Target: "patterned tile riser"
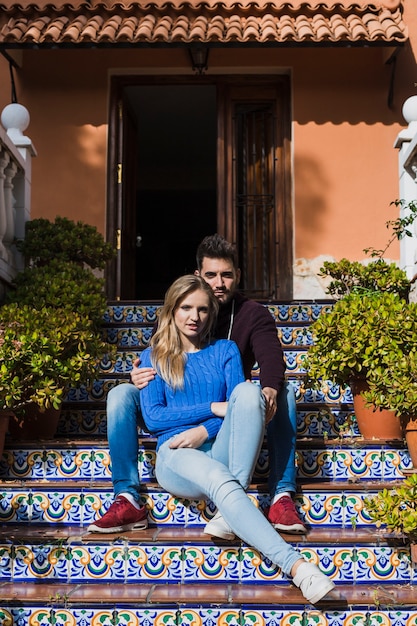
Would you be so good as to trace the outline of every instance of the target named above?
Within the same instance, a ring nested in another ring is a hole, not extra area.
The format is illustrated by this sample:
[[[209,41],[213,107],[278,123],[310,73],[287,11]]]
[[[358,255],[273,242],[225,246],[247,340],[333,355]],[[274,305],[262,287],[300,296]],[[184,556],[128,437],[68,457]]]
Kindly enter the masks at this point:
[[[297,404],[321,404],[325,408],[327,404],[334,405],[339,404],[352,405],[352,395],[350,389],[343,390],[337,385],[326,383],[322,390],[316,390],[304,388],[300,378],[288,378],[289,382],[293,386],[296,398]],[[90,402],[100,402],[105,403],[108,392],[118,384],[126,384],[125,380],[121,381],[117,378],[103,378],[95,381],[89,386],[82,385],[79,387],[70,388],[63,401],[72,404]],[[259,383],[255,377],[253,382]]]
[[[310,437],[318,436],[337,437],[342,430],[349,424],[350,434],[355,435],[359,434],[355,423],[350,424],[351,411],[345,409],[341,410],[335,405],[318,409],[304,410],[300,408],[297,413],[297,431],[299,436]],[[62,414],[57,433],[58,436],[69,436],[106,437],[107,429],[105,408],[92,408],[90,409],[64,409]],[[146,432],[141,434],[146,437]]]
[[[307,303],[299,302],[301,303],[279,304],[270,304],[266,305],[271,314],[277,323],[310,323],[319,317],[321,313],[331,310],[332,304],[328,302]],[[104,324],[154,324],[157,320],[161,303],[152,303],[138,306],[134,304],[112,305],[108,305],[104,318]]]
[[[103,337],[107,342],[121,350],[132,349],[137,349],[141,350],[147,347],[153,332],[153,326],[129,327],[130,328],[112,326],[114,327],[104,328],[102,332]],[[284,349],[291,347],[308,347],[312,345],[312,334],[308,326],[278,326],[277,329],[278,336]]]
[[[297,479],[324,479],[345,481],[370,480],[396,480],[404,477],[403,470],[411,469],[412,464],[407,450],[396,449],[377,445],[370,447],[353,449],[337,447],[332,448],[330,443],[328,449],[298,449],[297,454]],[[78,448],[54,448],[52,446],[42,450],[18,448],[5,451],[0,462],[0,475],[1,479],[50,480],[98,481],[102,480],[111,481],[111,461],[108,448],[98,448],[94,445]],[[138,462],[138,470],[142,482],[155,481],[156,451],[145,446],[140,446]],[[254,476],[257,481],[267,482],[269,471],[268,449],[262,449],[259,457]]]
[[[92,582],[145,583],[219,583],[277,585],[288,584],[289,580],[278,567],[263,557],[253,548],[234,546],[229,547],[208,545],[151,544],[117,541],[110,543],[91,542],[82,544],[72,539],[71,545],[55,543],[0,545],[1,581],[26,582],[41,581],[68,583]],[[408,547],[339,545],[332,547],[292,543],[305,558],[320,565],[321,569],[337,584],[363,584],[376,583],[380,585],[398,583],[417,584],[417,570],[411,565],[410,552]]]
[[[134,363],[141,355],[141,351],[125,351],[117,353],[112,358],[105,356],[100,363],[99,372],[101,376],[112,375],[117,375],[128,378]],[[304,362],[306,357],[306,351],[298,350],[287,350],[285,352],[286,371],[287,375],[305,374]],[[256,380],[257,376],[257,370],[254,370],[252,379]]]
[[[402,625],[415,626],[417,622],[417,612],[415,608],[403,608],[399,610],[372,610],[366,609],[339,611],[307,611],[302,608],[280,606],[274,609],[258,607],[252,608],[238,607],[228,608],[192,606],[188,608],[172,606],[153,608],[136,608],[115,609],[111,607],[81,608],[58,608],[61,604],[52,599],[47,609],[36,607],[0,609],[0,625],[7,626],[112,626],[177,626],[334,626],[397,626]]]
[[[113,490],[83,488],[79,486],[75,490],[41,488],[37,485],[31,489],[26,485],[19,487],[3,487],[0,493],[0,523],[27,523],[32,522],[50,524],[87,526],[97,518],[98,514],[103,515],[114,500]],[[374,491],[370,490],[365,493],[343,490],[319,493],[319,490],[296,495],[296,503],[307,525],[338,528],[373,527],[364,508],[364,498],[373,495]],[[202,526],[212,517],[214,511],[213,506],[202,501],[187,501],[176,498],[165,492],[152,490],[141,495],[143,503],[147,506],[150,523],[156,525]],[[249,490],[249,495],[263,511],[269,504],[269,495]]]

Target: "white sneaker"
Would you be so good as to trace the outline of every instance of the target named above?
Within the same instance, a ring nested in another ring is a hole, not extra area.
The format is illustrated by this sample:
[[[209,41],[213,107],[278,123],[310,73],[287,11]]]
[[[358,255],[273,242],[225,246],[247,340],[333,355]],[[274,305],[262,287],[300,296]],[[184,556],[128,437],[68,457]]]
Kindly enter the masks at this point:
[[[219,510],[215,515],[206,525],[203,532],[209,535],[227,540],[231,540],[235,539],[235,534],[231,529],[226,523]]]
[[[335,588],[335,584],[324,574],[320,570],[315,564],[306,561],[299,566],[293,579],[293,583],[300,589],[306,599],[313,604],[318,602],[328,593]]]

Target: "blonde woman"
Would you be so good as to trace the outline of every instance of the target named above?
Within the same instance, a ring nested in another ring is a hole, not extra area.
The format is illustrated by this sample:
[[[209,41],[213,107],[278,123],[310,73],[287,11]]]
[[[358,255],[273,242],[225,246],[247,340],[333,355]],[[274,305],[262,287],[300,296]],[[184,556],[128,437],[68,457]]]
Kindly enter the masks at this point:
[[[158,374],[140,393],[141,408],[147,429],[157,437],[156,475],[160,485],[175,496],[191,499],[210,499],[219,508],[214,525],[226,528],[262,553],[291,577],[309,603],[317,603],[334,587],[334,583],[323,574],[316,565],[308,562],[290,545],[281,538],[246,494],[264,435],[265,401],[259,387],[244,380],[240,354],[236,344],[228,340],[211,340],[210,333],[216,319],[218,303],[209,285],[197,275],[180,277],[168,290],[160,317],[157,331],[151,340],[151,347],[144,351],[141,361],[142,367],[153,367]],[[210,521],[204,531],[210,534]]]

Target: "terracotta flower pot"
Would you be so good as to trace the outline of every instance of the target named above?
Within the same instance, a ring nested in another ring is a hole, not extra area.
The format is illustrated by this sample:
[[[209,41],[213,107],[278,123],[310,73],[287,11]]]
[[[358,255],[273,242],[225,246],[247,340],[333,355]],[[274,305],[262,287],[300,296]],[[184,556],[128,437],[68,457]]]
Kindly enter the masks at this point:
[[[368,386],[366,380],[354,380],[350,385],[352,390],[353,398],[354,411],[359,430],[362,435],[365,439],[390,440],[403,440],[403,432],[400,418],[396,415],[394,411],[372,407],[367,407],[363,397],[362,392],[367,390]]]
[[[412,463],[414,469],[417,471],[417,416],[403,416],[401,419],[405,439]]]
[[[9,429],[10,434],[13,439],[19,441],[28,440],[51,439],[55,436],[61,412],[60,409],[51,408],[41,412],[36,404],[30,404],[26,409],[23,418],[15,419],[10,420]]]
[[[3,453],[6,434],[7,434],[9,427],[10,416],[14,414],[7,410],[0,410],[0,458]]]

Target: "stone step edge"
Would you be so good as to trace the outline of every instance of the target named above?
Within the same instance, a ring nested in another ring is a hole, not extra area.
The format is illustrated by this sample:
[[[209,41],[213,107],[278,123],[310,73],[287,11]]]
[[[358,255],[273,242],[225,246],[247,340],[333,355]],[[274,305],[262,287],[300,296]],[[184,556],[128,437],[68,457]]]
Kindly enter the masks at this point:
[[[187,545],[193,543],[197,544],[232,545],[243,544],[241,540],[237,539],[232,542],[219,539],[212,538],[204,534],[202,525],[183,526],[177,525],[150,525],[146,530],[132,530],[127,532],[109,533],[91,533],[87,531],[85,526],[70,525],[62,527],[55,525],[48,526],[34,523],[8,523],[0,526],[0,543],[23,542],[37,544],[45,544],[57,542],[61,545],[70,545],[86,543],[107,544],[111,543],[144,544],[158,543]],[[407,538],[400,535],[394,535],[383,529],[377,529],[370,524],[369,527],[343,528],[311,526],[307,534],[279,533],[284,540],[291,544],[295,543],[301,547],[305,545],[355,545],[403,547],[408,544]]]
[[[383,480],[370,480],[364,479],[348,481],[344,480],[331,481],[320,478],[314,481],[301,479],[297,480],[297,496],[307,492],[360,491],[365,494],[386,488],[390,489],[400,485],[403,479]],[[75,485],[84,490],[93,492],[97,490],[110,493],[114,490],[110,479],[74,480],[49,480],[42,478],[29,481],[22,479],[8,479],[0,478],[0,489],[6,490],[16,488],[25,488],[30,484],[31,489],[36,488],[41,491],[53,489],[72,490]],[[154,481],[142,481],[141,486],[141,494],[154,493],[168,493]],[[250,493],[268,494],[268,487],[266,483],[260,482],[251,484],[246,492]],[[403,477],[407,475],[406,470]],[[182,497],[177,500],[184,500]]]
[[[21,583],[6,582],[0,585],[0,596],[2,600],[2,608],[17,606],[28,608],[30,603],[37,605],[44,603],[47,608],[97,607],[103,610],[106,605],[114,610],[116,606],[139,608],[143,605],[148,607],[169,606],[183,610],[187,607],[210,607],[235,608],[269,606],[274,609],[295,606],[316,608],[341,611],[360,607],[381,612],[385,607],[390,610],[416,611],[417,599],[417,586],[396,584],[383,585],[377,584],[339,585],[319,604],[315,607],[307,603],[298,589],[291,584],[275,586],[258,584],[217,584],[183,583],[173,584],[135,583],[131,584],[112,582],[105,585],[92,583],[50,583],[46,581],[42,584],[29,582]]]
[[[389,447],[395,449],[406,449],[406,445],[405,440],[383,439],[367,439],[360,435],[349,435],[343,436],[299,436],[297,439],[297,449],[319,449],[323,450],[332,449],[336,447],[342,448],[355,449],[371,448],[373,449]],[[9,451],[26,449],[31,450],[53,450],[59,448],[77,449],[83,446],[108,450],[108,442],[106,437],[102,434],[95,437],[86,437],[85,435],[75,436],[61,436],[50,439],[40,439],[36,441],[30,440],[14,440],[7,434],[4,449]],[[150,435],[148,436],[139,435],[138,440],[139,446],[147,447],[150,449],[156,449],[156,439]],[[264,439],[264,446],[266,449],[266,439]]]

